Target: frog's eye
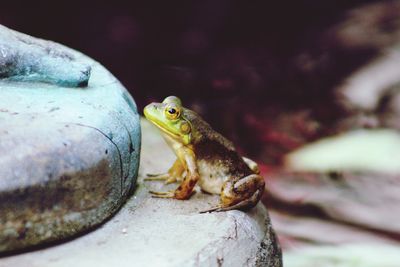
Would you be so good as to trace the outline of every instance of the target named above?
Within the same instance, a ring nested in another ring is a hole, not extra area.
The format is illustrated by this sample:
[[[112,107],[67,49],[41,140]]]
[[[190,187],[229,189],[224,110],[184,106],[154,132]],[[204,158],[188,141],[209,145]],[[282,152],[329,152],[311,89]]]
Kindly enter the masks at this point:
[[[165,110],[166,117],[171,120],[173,120],[179,118],[180,114],[181,113],[179,108],[175,106],[167,106]]]
[[[180,129],[183,134],[188,134],[191,130],[191,128],[188,122],[182,122],[180,126]]]

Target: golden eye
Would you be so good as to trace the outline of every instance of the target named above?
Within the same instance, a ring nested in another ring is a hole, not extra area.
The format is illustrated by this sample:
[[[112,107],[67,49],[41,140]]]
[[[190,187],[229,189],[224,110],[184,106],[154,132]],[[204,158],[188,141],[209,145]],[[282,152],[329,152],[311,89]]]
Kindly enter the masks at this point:
[[[175,114],[176,113],[176,109],[172,108],[168,109],[168,112],[171,114]]]
[[[168,119],[173,120],[179,118],[180,114],[180,109],[177,107],[171,106],[167,106],[165,110],[165,113]]]
[[[180,129],[182,133],[186,134],[190,132],[191,130],[191,128],[189,124],[190,123],[184,122],[180,125]]]

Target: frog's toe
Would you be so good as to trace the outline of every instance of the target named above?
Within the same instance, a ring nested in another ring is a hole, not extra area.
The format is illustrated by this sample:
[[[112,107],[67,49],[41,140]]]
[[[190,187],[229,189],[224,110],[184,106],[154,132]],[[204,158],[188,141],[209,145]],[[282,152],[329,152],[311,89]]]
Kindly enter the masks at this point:
[[[165,173],[155,173],[157,174],[153,173],[147,173],[146,176],[149,177],[154,177],[163,176],[167,174]]]
[[[164,173],[162,174],[146,174],[147,176],[148,177],[144,178],[144,181],[156,181],[169,180],[170,178],[169,174],[168,173]]]
[[[150,194],[152,194],[152,197],[159,198],[174,198],[174,191],[161,192],[155,191],[149,191]]]
[[[165,173],[163,174],[147,174],[147,177],[143,179],[145,180],[143,181],[164,181],[164,182],[166,185],[177,182],[178,180],[182,180],[180,179],[182,178],[174,176],[169,174],[170,173]]]
[[[201,214],[206,213],[216,212],[223,211],[223,207],[221,206],[216,206],[216,207],[209,209],[198,212]]]
[[[241,209],[245,209],[248,207],[249,203],[247,201],[243,201],[239,203],[231,206],[224,206],[220,205],[210,209],[201,211],[198,213],[203,213],[220,212],[232,210]]]
[[[158,179],[166,179],[170,176],[169,175],[168,173],[159,173],[155,174],[151,173],[146,174],[147,178],[144,179],[153,179],[151,178]]]
[[[177,182],[179,180],[175,177],[171,177],[173,176],[169,177],[169,178],[165,180],[164,184],[166,185]]]

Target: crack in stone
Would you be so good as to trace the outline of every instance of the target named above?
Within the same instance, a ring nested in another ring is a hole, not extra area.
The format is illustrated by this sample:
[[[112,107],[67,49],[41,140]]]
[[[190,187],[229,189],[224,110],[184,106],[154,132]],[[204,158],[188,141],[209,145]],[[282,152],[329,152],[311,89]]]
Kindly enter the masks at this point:
[[[237,240],[238,236],[238,222],[236,217],[232,216],[232,217],[234,224],[234,234],[232,235],[230,235],[224,238],[227,240]]]
[[[234,217],[234,222],[235,226],[234,231],[235,232],[234,239],[237,239],[238,237],[238,223],[236,217]]]
[[[122,124],[122,125],[125,129],[128,135],[129,141],[129,147],[128,145],[129,150],[129,154],[128,169],[127,174],[123,177],[124,179],[124,183],[125,183],[127,178],[129,177],[130,173],[131,162],[132,158],[132,154],[134,151],[132,139],[132,137],[128,129],[125,124]]]
[[[105,137],[116,147],[118,154],[119,158],[120,170],[121,177],[120,178],[120,195],[122,198],[123,194],[123,184],[124,176],[122,158],[121,152],[117,144],[106,134],[101,130],[93,126],[83,124],[79,123],[71,123],[78,126],[85,127],[96,130],[97,131]]]
[[[217,259],[217,265],[218,267],[222,267],[224,261],[224,257],[217,257],[216,261]]]
[[[128,168],[126,175],[123,176],[123,183],[125,184],[127,178],[129,177],[130,173],[132,158],[132,154],[135,150],[134,146],[133,148],[133,143],[132,136],[127,126],[123,123],[118,116],[115,116],[115,119],[119,121],[120,123],[125,129],[128,135],[129,140],[128,149],[129,156],[128,163]],[[111,116],[113,115],[111,114],[110,114]]]

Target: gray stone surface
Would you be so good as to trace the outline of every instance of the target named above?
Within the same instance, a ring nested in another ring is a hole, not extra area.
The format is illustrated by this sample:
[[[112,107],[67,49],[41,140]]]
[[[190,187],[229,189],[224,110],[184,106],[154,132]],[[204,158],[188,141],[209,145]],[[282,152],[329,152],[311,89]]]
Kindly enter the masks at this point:
[[[59,44],[49,41],[43,40],[29,36],[25,34],[17,32],[0,25],[0,79],[7,79],[17,81],[39,81],[71,87],[80,87],[87,86],[91,70],[90,63],[79,60],[79,54],[73,52],[69,49]]]
[[[68,88],[46,83],[20,81],[5,79],[0,79],[0,251],[3,252],[69,237],[100,223],[116,212],[134,187],[138,169],[140,145],[140,123],[135,104],[125,88],[100,64],[77,52],[63,47],[65,53],[73,55],[74,59],[82,66],[90,66],[92,73],[88,86],[84,88]]]
[[[130,266],[230,266],[281,266],[281,254],[266,209],[260,203],[250,212],[234,211],[206,214],[198,214],[199,211],[212,206],[218,202],[218,196],[205,194],[198,191],[190,200],[184,201],[152,198],[148,192],[149,189],[166,189],[161,182],[149,182],[143,183],[143,178],[147,172],[158,172],[166,170],[175,158],[171,151],[166,145],[155,128],[147,122],[142,122],[143,146],[138,180],[139,186],[135,193],[116,216],[96,230],[69,242],[53,247],[0,259],[0,267],[12,266],[16,267],[29,266],[33,267],[90,266],[103,267],[117,266],[121,267]]]

